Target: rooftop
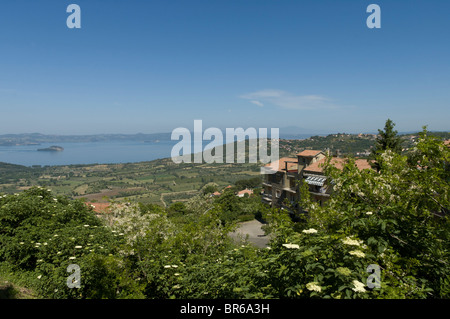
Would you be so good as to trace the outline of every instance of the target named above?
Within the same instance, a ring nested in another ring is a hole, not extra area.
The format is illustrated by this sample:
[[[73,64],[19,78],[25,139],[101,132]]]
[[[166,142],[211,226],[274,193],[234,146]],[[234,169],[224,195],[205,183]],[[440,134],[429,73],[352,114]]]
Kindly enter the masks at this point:
[[[245,189],[240,191],[236,194],[239,195],[249,194],[249,195],[253,194],[253,190],[247,189]]]
[[[108,213],[109,211],[109,209],[110,203],[100,203],[94,202],[96,203],[90,202],[86,202],[86,205],[91,206],[96,213]]]
[[[319,173],[323,173],[323,166],[326,162],[326,158],[324,158],[320,160],[306,167],[305,167],[304,171]],[[331,160],[331,164],[337,168],[341,170],[342,170],[345,164],[347,159],[345,158],[332,158]],[[356,159],[355,162],[356,165],[359,170],[367,169],[371,169],[370,163],[366,160],[364,159]]]
[[[305,150],[301,152],[295,155],[298,155],[296,156],[309,157],[314,157],[320,153],[322,153],[322,151],[318,150]]]
[[[281,158],[277,161],[275,161],[264,166],[269,168],[271,168],[277,171],[285,171],[286,165],[287,163],[287,170],[290,171],[297,171],[298,165],[297,158],[285,157]]]

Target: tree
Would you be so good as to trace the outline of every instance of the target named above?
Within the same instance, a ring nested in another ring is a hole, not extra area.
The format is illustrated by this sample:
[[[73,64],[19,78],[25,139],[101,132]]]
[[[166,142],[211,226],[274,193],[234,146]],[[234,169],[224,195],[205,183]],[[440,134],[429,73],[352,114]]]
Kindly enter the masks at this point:
[[[219,215],[221,220],[223,224],[230,223],[240,215],[239,199],[231,188],[224,190],[223,194],[215,200],[215,201],[220,209],[220,213]]]
[[[388,119],[385,123],[384,131],[378,129],[379,137],[377,138],[375,147],[372,152],[376,155],[377,154],[388,149],[389,149],[397,153],[401,153],[401,138],[396,134],[398,133],[394,128],[395,124],[392,120]]]
[[[202,192],[204,195],[208,195],[217,191],[218,189],[218,185],[214,183],[208,183],[202,188]]]
[[[168,209],[168,215],[171,216],[181,216],[187,213],[186,205],[182,202],[176,202],[172,204],[171,204],[169,208]]]
[[[384,131],[378,129],[379,137],[377,137],[375,146],[372,150],[370,157],[373,161],[379,154],[387,150],[390,150],[398,154],[400,154],[402,150],[401,143],[401,138],[397,134],[398,132],[394,128],[395,124],[392,120],[388,119],[385,123]],[[378,171],[380,168],[380,162],[375,161],[373,165]]]
[[[238,190],[248,189],[252,189],[257,187],[261,185],[261,177],[259,176],[257,177],[256,177],[248,179],[242,179],[235,182],[235,186],[236,186]]]

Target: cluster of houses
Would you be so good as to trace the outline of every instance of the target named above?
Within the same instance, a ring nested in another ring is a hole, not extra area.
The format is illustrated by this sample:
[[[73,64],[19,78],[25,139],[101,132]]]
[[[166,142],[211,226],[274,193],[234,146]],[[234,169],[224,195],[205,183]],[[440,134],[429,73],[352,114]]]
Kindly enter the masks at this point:
[[[328,200],[332,191],[331,182],[324,174],[323,167],[325,163],[327,155],[324,151],[316,150],[305,150],[296,154],[296,158],[284,157],[276,161],[265,166],[270,172],[263,175],[263,182],[262,201],[274,207],[288,208],[285,201],[294,207],[300,198],[299,191],[299,181],[304,180],[308,185],[311,198],[316,201],[321,205]],[[346,162],[345,158],[337,156],[332,158],[330,163],[339,169],[343,168]],[[356,159],[355,164],[360,170],[367,169],[371,169],[370,163],[364,159]]]

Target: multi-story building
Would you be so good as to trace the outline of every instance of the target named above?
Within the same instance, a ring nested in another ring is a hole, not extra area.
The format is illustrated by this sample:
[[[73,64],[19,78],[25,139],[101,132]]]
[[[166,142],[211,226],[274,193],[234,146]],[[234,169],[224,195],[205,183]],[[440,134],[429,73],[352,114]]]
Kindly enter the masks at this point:
[[[274,207],[280,207],[285,208],[286,198],[289,204],[295,205],[299,199],[299,195],[298,180],[304,180],[309,186],[309,191],[313,199],[322,205],[329,198],[332,191],[331,182],[324,174],[323,167],[326,160],[326,156],[325,152],[317,150],[306,150],[297,154],[297,158],[284,157],[273,163],[266,165],[266,168],[274,170],[272,174],[265,174],[263,180],[263,188],[262,201]],[[334,157],[331,160],[331,164],[341,170],[345,164],[346,158]],[[363,159],[358,159],[354,162],[359,169],[370,169],[371,167],[368,161]]]
[[[274,207],[281,207],[286,198],[289,202],[294,203],[298,198],[298,191],[297,182],[299,178],[298,169],[298,164],[295,158],[285,157],[265,166],[275,171],[271,174],[265,174],[263,178],[263,190],[262,201]]]

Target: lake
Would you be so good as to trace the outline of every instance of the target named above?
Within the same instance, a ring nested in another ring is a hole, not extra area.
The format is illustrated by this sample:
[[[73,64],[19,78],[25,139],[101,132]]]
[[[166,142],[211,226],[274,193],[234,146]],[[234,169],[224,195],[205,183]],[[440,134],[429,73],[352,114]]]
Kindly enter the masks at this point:
[[[119,163],[139,162],[171,157],[171,153],[172,147],[179,141],[164,140],[159,142],[119,141],[100,142],[56,143],[43,143],[39,145],[13,146],[0,146],[0,162],[4,162],[26,166],[39,165],[59,165],[82,164],[92,164],[96,163],[100,164]],[[61,146],[65,149],[59,152],[45,151],[37,151],[37,149],[49,147],[53,145]]]
[[[45,166],[79,164],[104,164],[127,163],[149,161],[164,158],[170,158],[173,146],[179,142],[179,140],[161,140],[157,142],[131,141],[121,140],[120,141],[84,142],[64,142],[42,143],[38,145],[10,146],[0,146],[0,162],[3,162],[27,166],[38,165]],[[64,151],[37,151],[37,149],[46,148],[54,145],[64,147]],[[210,148],[222,144],[218,141],[203,141],[203,147]],[[309,134],[291,136],[287,135],[281,136],[281,138],[290,139],[307,138],[312,135]]]

